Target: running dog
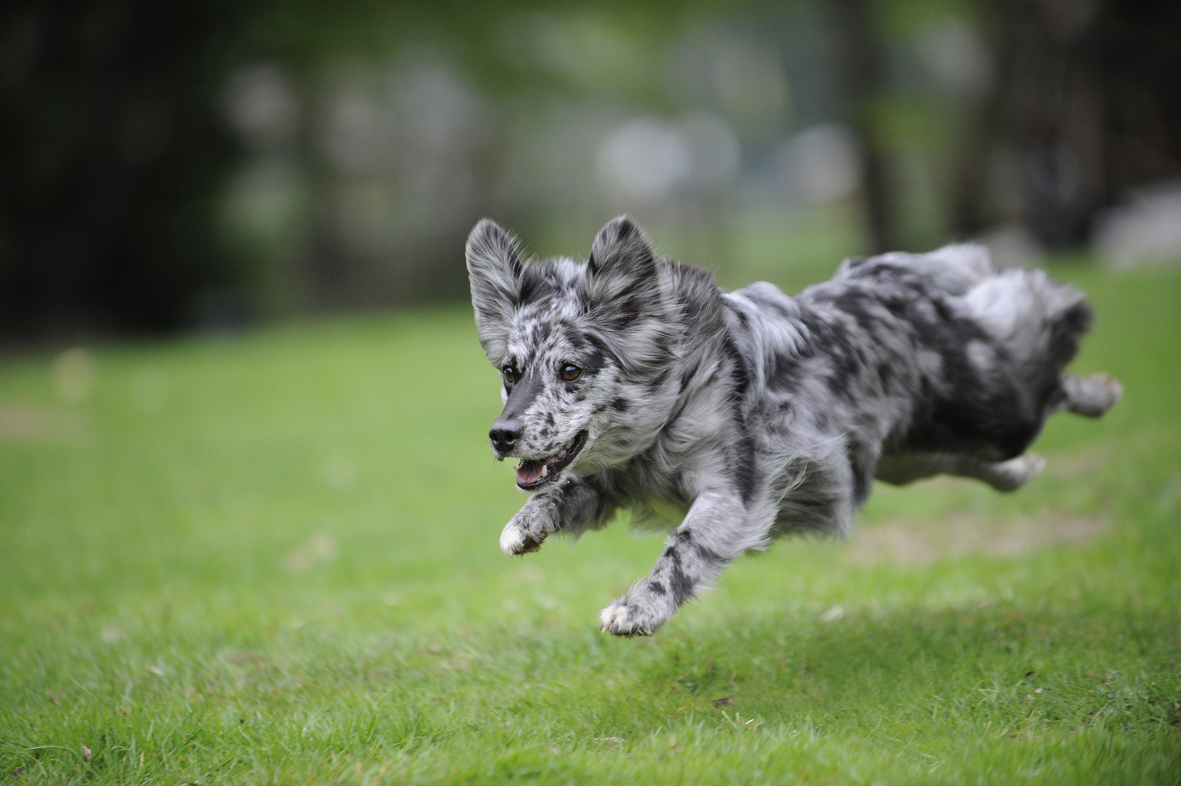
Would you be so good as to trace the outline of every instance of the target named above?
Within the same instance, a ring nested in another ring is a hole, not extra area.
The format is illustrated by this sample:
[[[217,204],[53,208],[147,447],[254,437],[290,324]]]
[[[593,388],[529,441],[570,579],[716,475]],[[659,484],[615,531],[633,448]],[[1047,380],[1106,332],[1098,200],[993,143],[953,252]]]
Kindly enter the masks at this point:
[[[504,528],[499,545],[508,556],[535,551],[552,532],[572,535],[606,526],[621,507],[642,519],[672,509],[679,517],[653,570],[600,613],[601,629],[616,635],[650,635],[745,551],[765,549],[778,536],[803,532],[846,535],[875,478],[899,485],[942,473],[977,479],[1001,491],[1013,491],[1040,473],[1045,460],[1026,452],[1049,415],[1063,410],[1098,418],[1121,397],[1121,383],[1103,374],[1085,378],[1064,372],[1092,320],[1082,293],[1036,270],[996,270],[980,245],[951,245],[927,254],[896,253],[844,261],[833,279],[790,297],[768,282],[725,293],[703,269],[658,258],[640,226],[622,216],[602,227],[586,260],[526,258],[513,236],[489,219],[476,224],[467,242],[466,257],[479,342],[502,378],[504,408],[489,434],[495,458],[519,458],[515,483],[532,496]]]

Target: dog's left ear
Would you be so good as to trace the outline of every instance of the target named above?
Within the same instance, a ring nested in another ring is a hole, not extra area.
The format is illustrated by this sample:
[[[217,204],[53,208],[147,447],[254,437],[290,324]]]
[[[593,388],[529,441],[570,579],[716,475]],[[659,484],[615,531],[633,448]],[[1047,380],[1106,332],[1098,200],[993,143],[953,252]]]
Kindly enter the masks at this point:
[[[466,260],[479,341],[493,363],[499,362],[503,354],[513,310],[519,306],[525,268],[516,238],[491,219],[483,219],[473,228],[466,245]]]
[[[616,309],[625,322],[634,319],[642,312],[647,300],[658,295],[657,268],[654,250],[641,228],[627,216],[620,216],[604,226],[597,235],[587,262],[586,277],[588,292],[593,300],[601,306]]]

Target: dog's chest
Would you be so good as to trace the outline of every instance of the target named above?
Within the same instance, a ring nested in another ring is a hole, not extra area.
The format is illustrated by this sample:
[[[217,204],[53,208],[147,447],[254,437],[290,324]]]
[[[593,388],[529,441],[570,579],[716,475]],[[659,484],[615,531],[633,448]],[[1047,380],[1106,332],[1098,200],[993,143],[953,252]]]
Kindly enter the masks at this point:
[[[660,505],[668,508],[669,512],[679,511],[679,515],[683,515],[691,501],[690,495],[684,487],[681,467],[671,461],[669,456],[654,455],[652,450],[628,462],[613,472],[615,485],[622,491],[624,497],[651,506]]]

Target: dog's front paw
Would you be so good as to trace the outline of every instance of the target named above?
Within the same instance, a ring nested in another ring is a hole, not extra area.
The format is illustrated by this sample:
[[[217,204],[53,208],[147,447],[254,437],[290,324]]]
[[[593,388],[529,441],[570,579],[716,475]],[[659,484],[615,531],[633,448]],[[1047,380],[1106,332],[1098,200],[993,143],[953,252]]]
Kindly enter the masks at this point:
[[[516,514],[503,530],[500,539],[501,550],[509,557],[539,550],[546,537],[556,529],[551,510],[543,497],[534,497]]]
[[[633,587],[624,597],[617,599],[607,606],[600,614],[601,631],[618,636],[649,636],[671,616],[671,611],[663,604],[653,602],[643,590]]]
[[[546,532],[534,533],[521,528],[514,520],[505,527],[500,537],[500,547],[504,554],[510,557],[532,552],[538,551],[546,536]]]

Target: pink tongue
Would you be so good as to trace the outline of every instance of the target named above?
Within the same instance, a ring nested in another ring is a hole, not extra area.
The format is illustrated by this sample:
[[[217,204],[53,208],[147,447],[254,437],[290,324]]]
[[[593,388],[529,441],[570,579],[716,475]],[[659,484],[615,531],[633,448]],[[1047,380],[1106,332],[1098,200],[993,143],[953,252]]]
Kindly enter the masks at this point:
[[[524,485],[529,485],[538,481],[541,477],[544,464],[540,461],[522,461],[517,470],[518,482]]]

